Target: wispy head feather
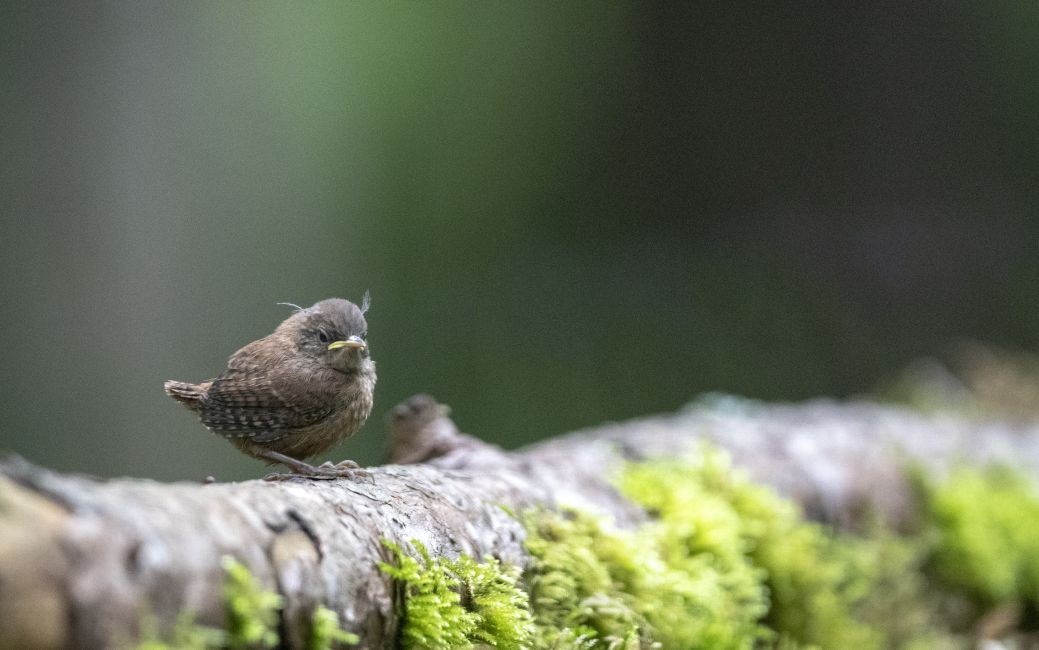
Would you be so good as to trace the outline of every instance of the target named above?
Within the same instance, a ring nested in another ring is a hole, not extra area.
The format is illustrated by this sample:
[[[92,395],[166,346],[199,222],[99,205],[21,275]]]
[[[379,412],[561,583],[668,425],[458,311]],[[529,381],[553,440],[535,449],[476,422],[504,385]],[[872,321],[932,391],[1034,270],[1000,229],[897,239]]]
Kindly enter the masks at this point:
[[[298,312],[303,311],[303,308],[293,303],[285,302],[280,302],[275,304],[279,305],[286,306],[294,308],[295,312]]]
[[[361,313],[364,314],[369,310],[371,302],[370,291],[366,290],[362,298],[362,301],[360,307]]]

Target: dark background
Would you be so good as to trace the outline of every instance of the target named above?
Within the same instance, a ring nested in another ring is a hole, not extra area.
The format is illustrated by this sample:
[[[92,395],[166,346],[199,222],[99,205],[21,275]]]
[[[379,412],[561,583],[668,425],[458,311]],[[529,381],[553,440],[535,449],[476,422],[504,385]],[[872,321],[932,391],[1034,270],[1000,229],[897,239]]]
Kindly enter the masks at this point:
[[[462,428],[510,447],[585,425],[678,408],[700,392],[718,390],[774,401],[865,392],[918,357],[939,354],[961,337],[1025,349],[1039,348],[1039,220],[1039,4],[948,2],[632,3],[3,3],[0,8],[0,203],[3,217],[0,400],[0,446],[52,467],[110,475],[226,480],[261,476],[266,470],[205,430],[161,391],[164,379],[201,380],[217,374],[232,351],[271,330],[289,311],[276,303],[373,294],[370,340],[380,375],[374,416],[359,437],[330,455],[374,463],[381,457],[383,416],[398,401],[421,390],[448,402]]]

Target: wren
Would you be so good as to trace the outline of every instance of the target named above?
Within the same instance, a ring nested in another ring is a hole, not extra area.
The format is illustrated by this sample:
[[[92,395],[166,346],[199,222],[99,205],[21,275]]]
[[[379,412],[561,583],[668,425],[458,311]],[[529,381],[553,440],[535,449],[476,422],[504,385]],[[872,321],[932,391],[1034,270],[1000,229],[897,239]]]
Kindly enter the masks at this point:
[[[371,414],[376,376],[375,365],[369,353],[365,315],[370,301],[366,293],[361,306],[340,298],[325,299],[305,309],[299,308],[269,335],[244,346],[230,357],[225,371],[219,377],[197,384],[168,380],[164,386],[168,395],[198,414],[202,424],[254,458],[288,466],[295,474],[323,478],[347,475],[358,466],[351,461],[314,467],[304,460],[325,451],[357,432]]]

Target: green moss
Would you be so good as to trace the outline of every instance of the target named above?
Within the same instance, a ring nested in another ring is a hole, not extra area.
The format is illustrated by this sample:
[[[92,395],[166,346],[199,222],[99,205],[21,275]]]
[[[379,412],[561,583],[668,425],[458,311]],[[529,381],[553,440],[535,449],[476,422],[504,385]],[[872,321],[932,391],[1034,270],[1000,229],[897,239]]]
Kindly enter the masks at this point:
[[[309,650],[329,650],[343,644],[357,644],[360,640],[358,636],[344,631],[340,628],[337,613],[323,606],[318,606],[314,613],[312,620],[312,628],[308,646]]]
[[[224,558],[223,564],[227,577],[224,587],[226,618],[226,629],[228,633],[228,647],[234,650],[252,648],[271,648],[278,644],[278,628],[279,612],[284,600],[276,593],[263,589],[262,586],[243,564],[228,556]]]
[[[562,514],[546,512],[526,516],[527,546],[535,561],[524,579],[530,588],[540,647],[639,648],[679,648],[746,649],[772,645],[785,647],[886,648],[887,636],[858,618],[858,609],[870,593],[872,546],[837,541],[825,528],[805,522],[798,508],[732,469],[724,455],[706,449],[697,462],[658,462],[628,466],[618,481],[624,494],[652,512],[653,520],[634,531],[618,530],[606,521],[577,513]]]
[[[404,609],[402,613],[401,647],[436,650],[443,648],[470,648],[477,643],[510,650],[529,647],[533,629],[526,593],[517,586],[518,570],[502,565],[492,558],[480,563],[464,555],[455,560],[444,558],[433,558],[419,541],[413,540],[411,544],[418,556],[407,553],[397,545],[384,541],[384,545],[394,554],[395,564],[381,563],[382,570],[399,582],[404,590]]]
[[[159,634],[157,622],[153,616],[146,616],[142,624],[141,640],[134,646],[137,650],[188,650],[272,648],[280,643],[278,632],[279,611],[283,604],[282,596],[265,589],[243,564],[228,556],[223,559],[226,578],[224,589],[226,628],[218,629],[198,625],[193,614],[183,611],[171,633],[164,638]],[[360,638],[340,629],[336,613],[320,605],[313,615],[309,646],[310,650],[328,650],[343,644],[357,644]]]
[[[1039,608],[1039,501],[1034,484],[1023,476],[1004,468],[990,468],[985,470],[957,469],[941,484],[926,486],[931,522],[938,538],[932,566],[937,577],[950,587],[964,590],[983,608],[1013,601]]]
[[[628,466],[617,481],[625,494],[648,509],[652,520],[635,530],[619,530],[607,521],[579,513],[529,512],[524,519],[534,563],[525,576],[537,625],[537,647],[580,648],[904,648],[949,647],[957,641],[934,626],[934,607],[922,572],[932,547],[919,539],[902,539],[879,528],[863,538],[835,534],[827,528],[805,521],[798,507],[732,469],[724,454],[705,449],[697,461],[659,462]]]
[[[212,648],[225,648],[227,641],[227,633],[223,630],[198,625],[193,614],[189,612],[182,612],[178,617],[172,632],[167,636],[168,640],[163,640],[163,636],[159,632],[158,623],[154,616],[146,616],[142,622],[141,638],[134,647],[137,650],[206,650]]]
[[[950,633],[939,617],[937,595],[926,575],[924,568],[933,549],[930,536],[901,537],[877,524],[872,527],[865,538],[843,538],[846,545],[855,552],[858,564],[870,579],[868,592],[856,607],[858,618],[884,632],[886,639],[885,647],[909,650],[937,650],[974,647],[970,640],[957,638]]]
[[[735,603],[750,602],[756,607],[751,614],[763,615],[763,621],[783,639],[797,644],[839,648],[871,648],[883,646],[883,636],[855,618],[855,605],[869,592],[869,576],[860,560],[863,549],[839,542],[824,528],[805,521],[799,509],[767,488],[751,483],[743,473],[731,467],[725,455],[705,448],[696,462],[658,462],[628,467],[621,480],[622,492],[657,515],[655,540],[672,566],[694,576],[705,561],[727,576],[727,592],[745,595]],[[749,601],[754,588],[765,592]]]
[[[757,622],[765,608],[765,592],[751,565],[727,565],[727,558],[702,556],[675,563],[668,553],[672,550],[659,543],[658,532],[651,527],[636,532],[617,530],[605,521],[584,514],[543,512],[527,516],[528,548],[535,560],[525,579],[530,588],[538,636],[537,647],[558,648],[663,648],[750,648],[767,633]]]
[[[457,560],[432,557],[420,543],[411,554],[389,543],[397,562],[382,568],[404,585],[402,645],[409,648],[467,648],[476,644],[515,648],[634,650],[652,648],[714,649],[801,648],[933,648],[965,645],[935,626],[934,603],[923,571],[934,549],[929,537],[905,539],[880,529],[861,537],[843,536],[804,519],[798,507],[732,469],[725,455],[705,448],[698,460],[630,465],[617,480],[624,494],[645,507],[652,518],[634,530],[619,529],[607,520],[575,511],[531,511],[521,515],[532,560],[518,588],[514,571],[491,561],[481,564],[463,556]]]

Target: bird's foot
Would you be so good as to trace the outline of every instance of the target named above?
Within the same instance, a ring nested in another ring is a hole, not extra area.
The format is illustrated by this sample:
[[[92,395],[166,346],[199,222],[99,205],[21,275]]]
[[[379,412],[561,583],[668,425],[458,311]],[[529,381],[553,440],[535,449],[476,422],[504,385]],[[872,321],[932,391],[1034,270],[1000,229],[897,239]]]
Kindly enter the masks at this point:
[[[351,460],[347,459],[334,464],[327,461],[317,468],[320,471],[331,473],[333,477],[354,479],[363,478],[374,483],[374,479],[372,473],[367,470],[362,468],[359,464]]]
[[[354,461],[347,459],[333,465],[330,461],[323,462],[319,467],[324,468],[355,469],[360,469],[360,465]]]
[[[351,460],[345,460],[335,464],[328,461],[316,467],[305,463],[301,463],[291,466],[292,471],[287,473],[273,473],[266,476],[263,480],[272,481],[288,480],[294,478],[307,478],[317,480],[330,480],[342,478],[354,479],[358,478],[371,477],[371,473],[363,469],[355,462]]]
[[[282,473],[278,472],[274,472],[267,475],[262,479],[265,481],[280,481],[289,480],[295,478],[305,478],[303,475],[292,472],[288,472]]]

